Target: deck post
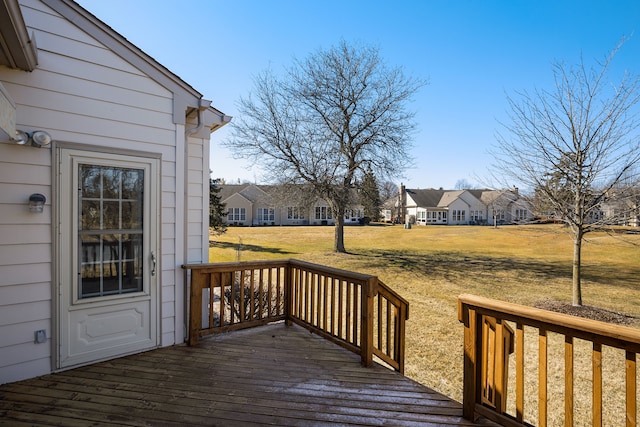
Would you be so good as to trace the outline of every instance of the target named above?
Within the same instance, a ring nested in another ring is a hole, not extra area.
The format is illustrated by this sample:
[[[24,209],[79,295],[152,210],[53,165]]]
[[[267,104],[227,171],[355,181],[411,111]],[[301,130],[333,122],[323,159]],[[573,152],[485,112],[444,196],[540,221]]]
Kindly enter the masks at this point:
[[[405,364],[405,345],[406,341],[405,337],[406,333],[406,320],[408,320],[408,306],[401,304],[398,309],[397,316],[398,316],[396,321],[397,325],[395,333],[396,337],[396,353],[398,364],[398,371],[404,376]]]
[[[293,282],[292,284],[293,276],[292,271],[293,267],[291,262],[289,261],[285,264],[284,273],[284,306],[285,324],[291,327],[292,323],[292,309],[294,301],[293,296]]]
[[[206,285],[208,287],[208,274],[201,271],[201,270],[191,269],[191,276],[190,299],[190,310],[189,335],[188,344],[191,346],[198,344],[199,332],[202,326],[202,291]]]
[[[463,417],[470,420],[475,420],[475,407],[478,397],[478,388],[479,382],[477,376],[478,364],[477,339],[478,332],[477,329],[477,315],[476,310],[472,309],[466,304],[462,303],[459,299],[458,315],[460,320],[464,325],[464,354],[463,377]]]
[[[363,283],[361,295],[361,335],[360,339],[361,353],[361,358],[363,366],[369,367],[373,365],[373,330],[374,324],[373,320],[374,312],[374,299],[377,294],[377,289],[378,277],[372,277]]]

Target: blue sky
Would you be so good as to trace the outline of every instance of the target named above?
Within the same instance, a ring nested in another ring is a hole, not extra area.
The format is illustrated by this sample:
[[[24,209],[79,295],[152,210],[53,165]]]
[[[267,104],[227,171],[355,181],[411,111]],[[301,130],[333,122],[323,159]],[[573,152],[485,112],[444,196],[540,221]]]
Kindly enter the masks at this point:
[[[552,88],[552,63],[559,60],[572,66],[583,57],[588,64],[603,57],[625,36],[631,36],[614,60],[614,76],[624,70],[640,74],[640,1],[483,0],[395,1],[358,0],[77,0],[80,4],[194,87],[217,108],[231,116],[237,116],[237,100],[251,91],[253,77],[268,67],[277,72],[318,49],[335,45],[342,39],[376,46],[389,66],[402,66],[406,73],[430,81],[416,95],[410,107],[415,111],[418,128],[412,151],[414,167],[406,170],[401,180],[410,188],[453,188],[460,179],[479,186],[492,160],[487,151],[495,144],[495,135],[507,113],[506,96],[525,90]],[[214,177],[225,178],[228,183],[240,181],[264,182],[261,171],[233,158],[220,143],[230,135],[228,126],[212,135],[212,152],[210,164]]]

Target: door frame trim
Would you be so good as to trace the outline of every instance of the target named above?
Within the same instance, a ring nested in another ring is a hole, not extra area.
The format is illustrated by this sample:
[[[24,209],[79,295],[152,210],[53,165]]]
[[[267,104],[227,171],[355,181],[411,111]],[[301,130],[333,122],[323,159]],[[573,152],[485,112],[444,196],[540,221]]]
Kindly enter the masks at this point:
[[[156,275],[150,284],[150,290],[156,296],[151,298],[154,302],[155,339],[156,347],[161,347],[162,327],[162,258],[161,254],[162,230],[162,153],[126,149],[60,141],[54,141],[51,148],[52,154],[51,180],[52,184],[52,248],[53,252],[52,261],[52,270],[53,274],[51,306],[52,330],[50,339],[51,347],[51,371],[55,372],[99,362],[96,360],[68,367],[61,367],[62,359],[61,355],[62,347],[61,337],[62,319],[62,277],[63,271],[62,264],[68,256],[62,255],[60,237],[62,216],[60,198],[64,191],[60,174],[63,167],[61,154],[63,150],[71,150],[85,152],[89,155],[114,155],[143,158],[151,160],[157,160],[157,167],[153,174],[156,184],[156,197],[150,196],[150,215],[155,216],[155,228],[151,231],[156,237],[153,249],[156,253],[157,259]],[[113,357],[105,357],[105,360]]]

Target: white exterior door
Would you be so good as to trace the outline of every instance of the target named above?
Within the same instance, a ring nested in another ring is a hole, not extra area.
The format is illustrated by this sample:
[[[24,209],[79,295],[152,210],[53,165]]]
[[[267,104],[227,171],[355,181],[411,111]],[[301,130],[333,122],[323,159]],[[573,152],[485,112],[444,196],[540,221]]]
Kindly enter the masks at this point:
[[[158,343],[158,266],[156,262],[158,235],[157,215],[159,159],[127,156],[69,149],[60,149],[58,175],[59,224],[58,243],[59,288],[58,319],[58,369],[110,358],[156,347]]]

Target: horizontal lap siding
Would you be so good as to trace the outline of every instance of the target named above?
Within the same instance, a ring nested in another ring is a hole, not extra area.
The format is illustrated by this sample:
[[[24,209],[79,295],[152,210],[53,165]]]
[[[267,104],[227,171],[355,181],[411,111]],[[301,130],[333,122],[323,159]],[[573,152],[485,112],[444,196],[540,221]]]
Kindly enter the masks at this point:
[[[29,369],[50,367],[50,345],[34,346],[34,330],[45,329],[51,334],[51,276],[52,272],[51,193],[51,151],[5,144],[0,145],[0,234],[0,382],[11,381],[22,378],[24,373],[31,377]],[[27,204],[31,193],[44,193],[48,200],[43,212],[39,214],[30,212]],[[21,368],[14,369],[19,363]],[[16,102],[13,93],[8,90]]]
[[[129,149],[161,156],[161,228],[164,234],[161,243],[161,259],[167,262],[162,269],[174,271],[176,225],[176,200],[176,129],[182,129],[173,123],[173,94],[37,0],[21,0],[22,12],[30,34],[34,33],[38,48],[38,68],[31,73],[0,67],[0,80],[17,106],[17,128],[29,131],[43,129],[50,133],[55,140],[67,144],[79,144],[107,149]],[[52,164],[55,154],[50,148],[40,149],[0,143],[0,338],[0,383],[47,373],[51,368],[51,344],[34,344],[33,330],[46,329],[48,338],[53,335],[52,305],[54,248],[52,221],[55,207]],[[161,296],[167,301],[161,301],[163,314],[162,327],[173,331],[175,275],[163,271]],[[27,202],[29,194],[36,192],[45,194],[47,201],[43,214],[29,213]]]

